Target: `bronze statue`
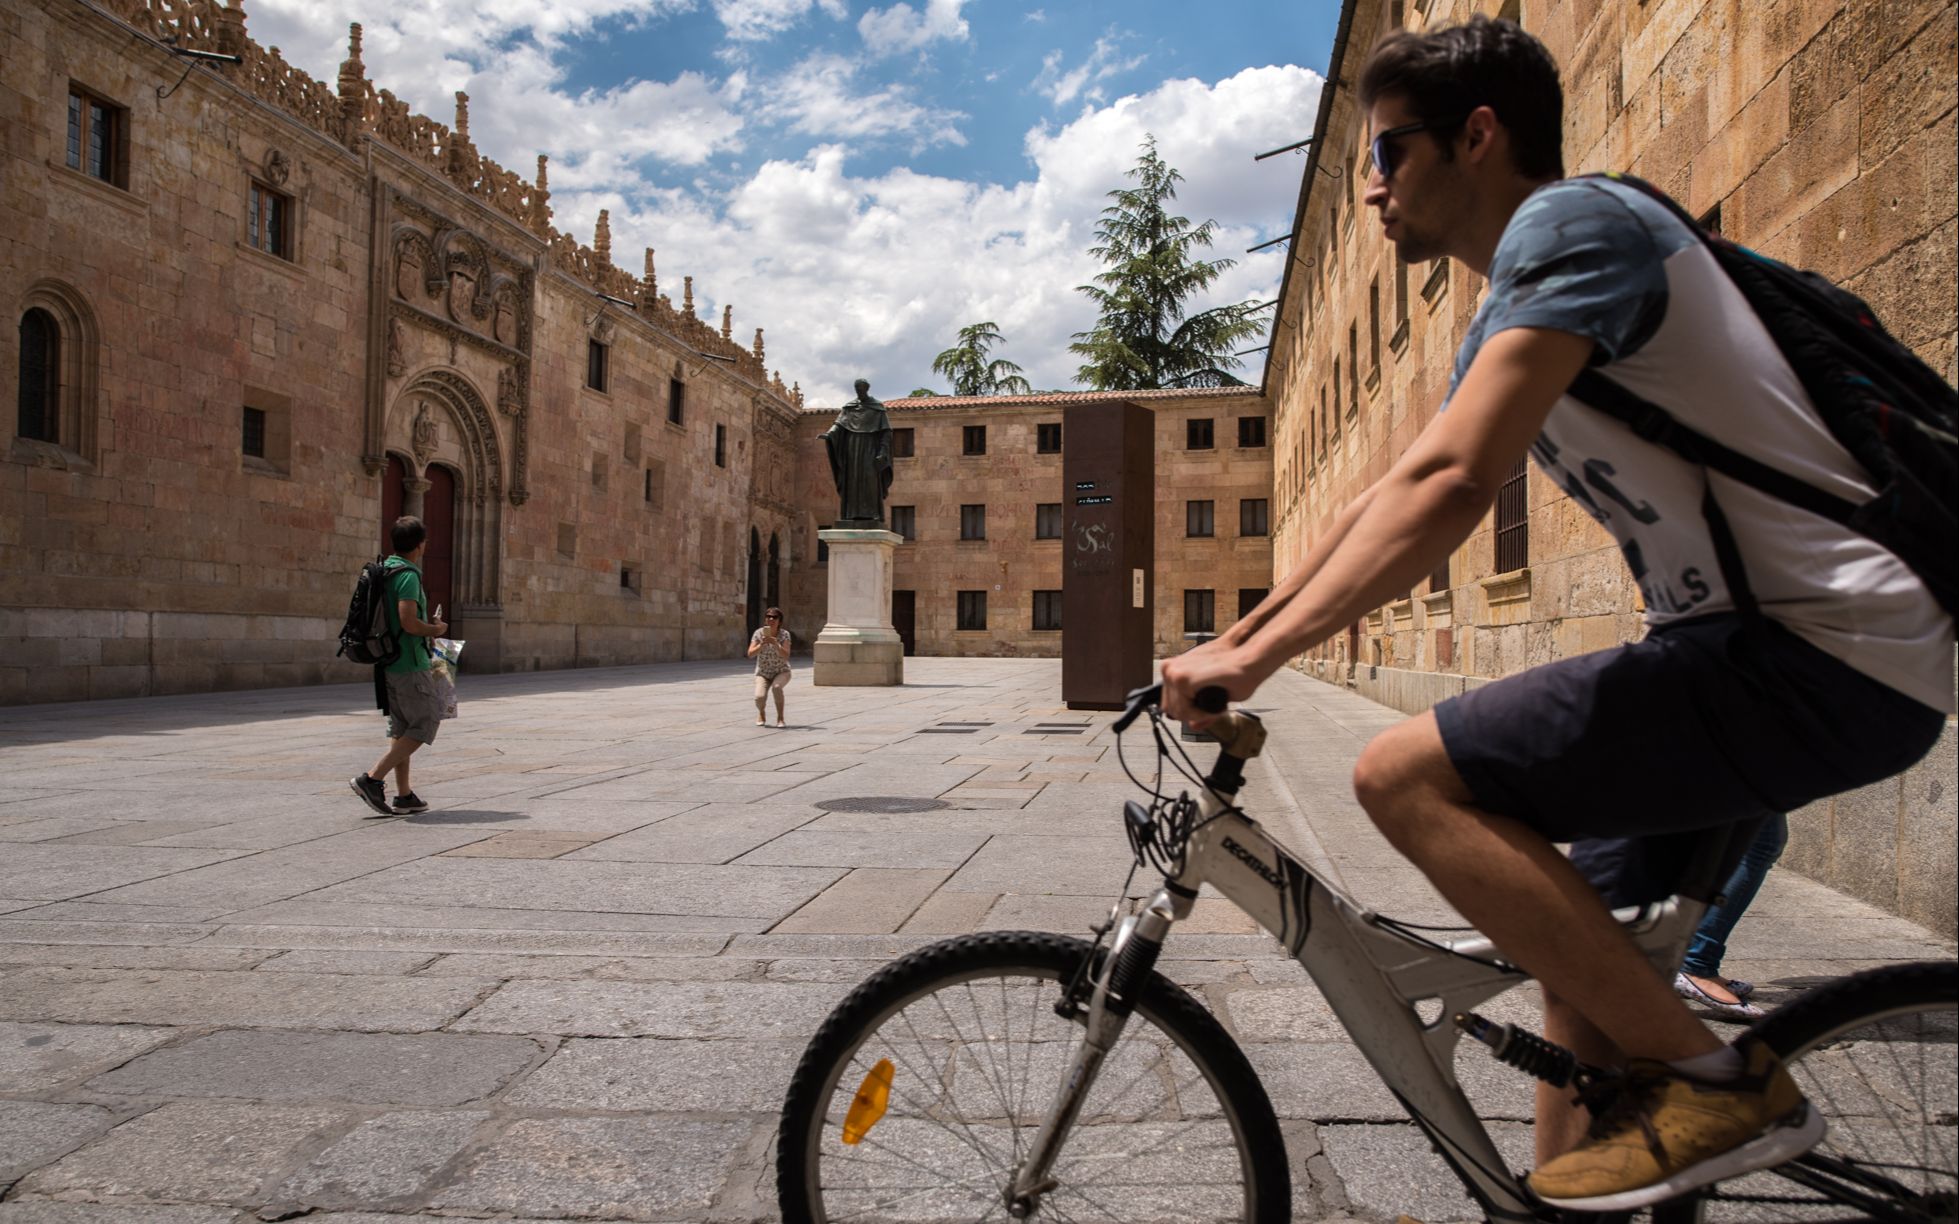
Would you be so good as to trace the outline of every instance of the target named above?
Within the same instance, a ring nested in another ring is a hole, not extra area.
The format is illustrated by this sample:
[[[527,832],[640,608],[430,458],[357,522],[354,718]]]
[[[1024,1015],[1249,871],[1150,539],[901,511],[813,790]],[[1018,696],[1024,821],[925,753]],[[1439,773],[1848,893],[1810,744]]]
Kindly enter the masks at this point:
[[[854,383],[858,398],[841,409],[835,422],[822,436],[841,503],[835,527],[849,529],[875,529],[884,527],[883,503],[893,479],[891,426],[883,403],[869,395],[869,381],[860,378]]]

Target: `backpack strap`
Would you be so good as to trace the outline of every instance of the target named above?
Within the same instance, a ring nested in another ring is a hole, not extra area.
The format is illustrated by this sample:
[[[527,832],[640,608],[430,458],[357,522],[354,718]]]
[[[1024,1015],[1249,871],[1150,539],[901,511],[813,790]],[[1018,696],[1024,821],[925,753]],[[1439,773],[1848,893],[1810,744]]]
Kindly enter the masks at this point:
[[[1858,505],[1825,491],[1744,454],[1684,424],[1667,411],[1589,367],[1573,380],[1567,394],[1627,426],[1635,435],[1704,468],[1716,471],[1766,494],[1848,527]],[[1760,615],[1735,538],[1709,484],[1704,493],[1702,509],[1724,579],[1739,610],[1751,617]]]

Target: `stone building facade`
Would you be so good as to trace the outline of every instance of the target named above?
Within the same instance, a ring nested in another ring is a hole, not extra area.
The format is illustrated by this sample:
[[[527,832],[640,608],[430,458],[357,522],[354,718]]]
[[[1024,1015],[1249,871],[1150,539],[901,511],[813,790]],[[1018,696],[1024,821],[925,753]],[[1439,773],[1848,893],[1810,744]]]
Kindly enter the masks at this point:
[[[747,346],[695,315],[689,278],[677,308],[661,290],[650,249],[638,276],[613,264],[605,213],[588,247],[553,227],[544,158],[528,180],[479,155],[469,139],[466,96],[448,126],[416,114],[365,77],[357,25],[336,83],[316,81],[249,39],[242,0],[26,0],[0,16],[0,111],[8,136],[0,151],[0,288],[21,342],[0,346],[0,375],[20,387],[20,413],[0,473],[0,702],[136,695],[359,678],[331,649],[359,563],[384,549],[383,524],[402,511],[420,513],[432,527],[427,583],[479,668],[503,670],[740,654],[747,597],[799,563],[790,546],[796,393],[766,371],[761,330]],[[237,65],[181,58],[172,48],[239,56]]]
[[[1272,554],[1269,531],[1272,458],[1267,404],[1256,387],[1232,387],[1146,392],[1080,392],[988,397],[926,397],[885,401],[898,442],[887,520],[908,539],[895,550],[894,619],[911,652],[928,655],[1054,657],[1060,654],[1064,420],[1067,406],[1105,400],[1132,400],[1153,412],[1158,497],[1155,518],[1155,652],[1164,657],[1187,648],[1186,632],[1222,630],[1271,586]],[[807,550],[836,513],[837,501],[819,438],[836,413],[807,411],[798,426],[799,447],[806,453],[798,501],[807,508],[798,542]],[[793,628],[821,629],[825,607],[824,567],[800,570],[784,613]]]
[[[1818,270],[1871,301],[1892,331],[1953,381],[1959,325],[1955,247],[1955,7],[1937,0],[1817,0],[1756,6],[1737,0],[1506,0],[1346,0],[1304,174],[1266,382],[1275,415],[1275,550],[1281,572],[1297,561],[1355,495],[1382,475],[1442,405],[1455,351],[1480,300],[1481,280],[1452,262],[1406,267],[1359,203],[1369,169],[1364,120],[1353,90],[1370,47],[1391,28],[1432,26],[1480,11],[1515,18],[1545,41],[1564,74],[1567,172],[1625,169],[1662,186],[1708,224],[1769,256]],[[1298,661],[1302,669],[1413,713],[1487,679],[1638,637],[1641,597],[1609,536],[1539,472],[1522,464],[1487,518],[1433,577]],[[1951,729],[1933,761],[1876,793],[1827,804],[1800,823],[1789,860],[1846,889],[1949,931],[1953,921]]]

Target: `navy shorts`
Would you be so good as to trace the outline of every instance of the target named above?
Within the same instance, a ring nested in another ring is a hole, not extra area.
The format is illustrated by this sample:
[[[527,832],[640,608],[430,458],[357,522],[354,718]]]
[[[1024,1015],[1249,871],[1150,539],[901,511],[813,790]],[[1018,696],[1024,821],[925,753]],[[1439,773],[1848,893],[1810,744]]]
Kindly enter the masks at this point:
[[[1434,711],[1451,762],[1481,808],[1520,820],[1553,841],[1573,843],[1573,862],[1614,906],[1648,903],[1672,894],[1714,828],[1759,820],[1894,775],[1926,755],[1944,729],[1945,715],[1866,676],[1769,620],[1722,613],[1659,626],[1641,641],[1540,666],[1442,702]]]

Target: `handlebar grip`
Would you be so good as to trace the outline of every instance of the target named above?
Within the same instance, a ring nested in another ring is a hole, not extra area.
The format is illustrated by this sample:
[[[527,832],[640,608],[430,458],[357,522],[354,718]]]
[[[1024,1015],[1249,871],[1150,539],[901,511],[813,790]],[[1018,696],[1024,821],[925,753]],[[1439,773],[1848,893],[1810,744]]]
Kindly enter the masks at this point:
[[[1207,686],[1196,693],[1193,698],[1193,702],[1200,711],[1209,714],[1220,714],[1225,712],[1229,705],[1229,695],[1224,688],[1217,686]]]

